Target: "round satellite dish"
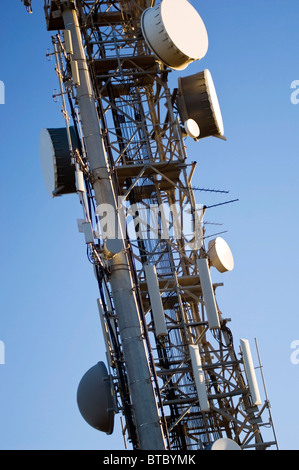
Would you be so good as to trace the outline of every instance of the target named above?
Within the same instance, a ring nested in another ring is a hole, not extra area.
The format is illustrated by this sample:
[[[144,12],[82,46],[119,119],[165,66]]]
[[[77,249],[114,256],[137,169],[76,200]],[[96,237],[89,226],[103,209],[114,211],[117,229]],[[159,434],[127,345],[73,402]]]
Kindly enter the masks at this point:
[[[186,130],[187,135],[195,139],[197,139],[200,135],[200,130],[196,122],[192,119],[188,119],[184,124],[185,132]]]
[[[179,113],[183,122],[189,119],[192,119],[196,122],[200,129],[200,134],[199,138],[203,138],[212,136],[224,138],[224,128],[222,116],[216,91],[210,71],[206,69],[202,72],[191,76],[183,77],[179,77],[179,96],[177,100]]]
[[[40,155],[43,175],[46,187],[49,194],[52,197],[60,196],[66,194],[76,193],[75,172],[75,167],[72,165],[68,139],[66,127],[59,129],[42,129],[40,136]],[[74,128],[72,126],[70,129],[72,141],[74,148],[78,147],[77,143],[77,139]]]
[[[106,239],[104,245],[104,254],[105,258],[110,259],[111,259],[122,251],[124,247],[121,239]]]
[[[209,450],[218,451],[225,451],[242,450],[240,446],[234,441],[230,439],[226,438],[220,438],[211,445],[209,446]]]
[[[232,253],[228,245],[225,240],[218,236],[216,239],[210,241],[208,247],[208,255],[210,263],[213,266],[220,272],[223,273],[228,271],[232,271],[234,267],[234,261]]]
[[[193,61],[202,59],[206,55],[208,48],[208,37],[206,28],[200,16],[193,6],[186,0],[163,0],[160,4],[152,8],[149,8],[144,11],[141,18],[141,26],[143,35],[149,47],[157,57],[166,65],[176,70],[183,70]]]
[[[94,428],[108,434],[112,434],[114,426],[113,395],[112,390],[110,385],[110,381],[107,369],[103,362],[100,362],[87,371],[80,381],[77,392],[77,402],[81,414],[87,423]]]

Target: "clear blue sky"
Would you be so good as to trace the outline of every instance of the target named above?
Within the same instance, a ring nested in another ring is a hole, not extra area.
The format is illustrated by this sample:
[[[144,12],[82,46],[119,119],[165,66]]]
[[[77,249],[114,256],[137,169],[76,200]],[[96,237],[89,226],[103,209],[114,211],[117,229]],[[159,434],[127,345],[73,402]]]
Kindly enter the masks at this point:
[[[39,159],[39,134],[42,127],[63,127],[59,104],[52,101],[52,90],[58,87],[53,62],[46,61],[45,52],[51,45],[51,33],[47,33],[41,0],[33,0],[34,14],[29,16],[19,0],[7,2],[0,16],[1,54],[0,78],[6,85],[6,104],[0,105],[1,199],[1,265],[0,274],[1,296],[0,339],[5,344],[6,364],[0,366],[0,449],[123,449],[117,416],[115,435],[109,437],[94,430],[83,421],[76,406],[77,385],[86,370],[100,360],[106,360],[96,302],[98,293],[92,267],[88,262],[82,234],[78,234],[76,218],[81,218],[81,210],[76,195],[50,200],[44,186]],[[281,449],[299,449],[298,433],[299,413],[298,407],[299,366],[291,363],[291,343],[299,338],[298,284],[299,118],[299,106],[291,103],[291,82],[299,79],[299,55],[298,0],[193,0],[205,22],[210,40],[210,48],[205,58],[182,73],[188,75],[209,68],[214,79],[223,115],[227,142],[214,139],[188,143],[189,158],[198,162],[194,185],[230,190],[229,199],[240,198],[237,203],[210,210],[205,220],[221,222],[235,259],[235,271],[221,276],[214,271],[212,280],[226,284],[217,295],[224,315],[233,319],[230,325],[237,345],[240,338],[258,339],[273,416]],[[225,198],[218,196],[209,197],[199,192],[198,203],[222,202]]]

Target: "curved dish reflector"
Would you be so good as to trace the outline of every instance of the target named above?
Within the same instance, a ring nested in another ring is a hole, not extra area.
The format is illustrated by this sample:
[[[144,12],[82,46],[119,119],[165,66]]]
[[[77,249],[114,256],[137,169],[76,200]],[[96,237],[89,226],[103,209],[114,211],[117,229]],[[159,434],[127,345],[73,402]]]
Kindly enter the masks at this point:
[[[224,239],[220,237],[218,237],[210,241],[208,245],[208,255],[211,265],[215,267],[219,272],[223,273],[228,271],[232,271],[234,267],[234,261],[232,253],[228,245]]]
[[[163,0],[159,5],[148,9],[143,12],[141,20],[141,26],[143,35],[148,45],[155,55],[159,59],[166,65],[176,70],[183,70],[193,61],[202,59],[206,55],[208,48],[208,35],[202,19],[194,7],[186,0]]]
[[[209,446],[208,450],[217,451],[240,451],[242,450],[240,446],[234,441],[228,438],[221,438],[217,440],[214,443]]]
[[[200,134],[200,130],[196,122],[192,119],[188,119],[184,124],[184,127],[186,134],[194,139],[198,139],[198,138]]]
[[[183,122],[189,119],[193,119],[197,124],[200,130],[199,140],[200,139],[211,136],[224,138],[224,128],[222,115],[215,87],[210,71],[206,69],[202,72],[186,77],[181,77],[178,79],[179,87],[178,107],[180,116]]]
[[[103,254],[106,259],[111,259],[121,252],[122,251],[124,247],[123,246],[122,240],[118,239],[106,239],[104,245],[104,250]]]
[[[80,381],[77,392],[77,401],[80,413],[88,424],[94,428],[108,434],[112,434],[114,426],[113,396],[108,372],[104,362],[98,362],[97,364],[87,371]]]
[[[75,168],[72,164],[66,127],[57,129],[42,129],[40,135],[40,155],[43,175],[46,188],[50,196],[54,197],[77,192],[75,176]],[[74,148],[78,147],[78,143],[74,128],[72,126],[70,130],[72,142]]]

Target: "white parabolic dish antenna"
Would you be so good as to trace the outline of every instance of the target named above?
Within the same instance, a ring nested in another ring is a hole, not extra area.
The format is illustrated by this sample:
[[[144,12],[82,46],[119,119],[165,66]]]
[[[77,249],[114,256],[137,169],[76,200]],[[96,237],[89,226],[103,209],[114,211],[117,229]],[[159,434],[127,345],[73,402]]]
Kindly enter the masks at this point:
[[[216,239],[210,241],[208,247],[208,255],[211,265],[215,267],[219,272],[223,273],[228,271],[232,271],[234,267],[234,261],[232,253],[228,245],[224,239],[218,236]]]
[[[200,133],[200,131],[199,127],[196,122],[192,119],[188,119],[184,124],[185,132],[186,130],[187,135],[195,139],[199,137]]]
[[[204,72],[205,73],[207,90],[210,98],[211,107],[212,111],[214,114],[215,122],[218,128],[219,135],[224,135],[224,128],[221,110],[220,107],[217,94],[213,80],[210,71],[206,69]]]
[[[178,79],[180,92],[178,105],[181,117],[184,122],[188,119],[192,119],[196,122],[200,129],[200,138],[210,137],[208,136],[223,137],[224,135],[224,128],[222,116],[218,98],[210,70],[206,69],[204,71],[190,76],[182,77]]]
[[[210,450],[215,451],[233,451],[235,450],[240,451],[242,450],[240,446],[234,441],[230,439],[226,438],[221,438],[217,440],[211,445],[211,446]]]
[[[148,45],[157,57],[166,65],[177,70],[183,70],[193,61],[202,59],[206,55],[208,48],[208,35],[202,19],[194,7],[186,0],[163,0],[158,6],[144,10],[141,20],[141,26],[143,35]]]

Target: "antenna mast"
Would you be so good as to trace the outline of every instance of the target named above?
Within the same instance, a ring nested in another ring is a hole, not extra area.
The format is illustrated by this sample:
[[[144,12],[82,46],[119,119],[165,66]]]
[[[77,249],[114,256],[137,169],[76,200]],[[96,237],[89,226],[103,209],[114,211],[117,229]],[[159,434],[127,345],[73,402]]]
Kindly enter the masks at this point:
[[[201,450],[219,447],[264,450],[276,444],[276,439],[265,440],[262,436],[262,416],[268,408],[268,400],[263,404],[258,393],[248,340],[241,340],[241,351],[236,351],[231,330],[216,301],[216,289],[222,285],[211,282],[212,267],[223,273],[234,268],[230,248],[222,238],[216,237],[206,245],[203,219],[207,208],[196,203],[192,181],[195,165],[188,163],[185,140],[212,136],[225,140],[221,115],[211,74],[208,70],[183,78],[171,89],[170,72],[184,70],[193,60],[200,60],[207,51],[208,42],[205,27],[199,15],[187,0],[95,0],[44,0],[47,29],[53,32],[52,42],[60,88],[66,125],[65,135],[68,145],[62,162],[52,130],[44,131],[41,143],[42,159],[48,158],[46,143],[50,143],[56,178],[48,187],[53,196],[78,193],[84,216],[79,225],[85,237],[89,260],[93,263],[99,286],[98,306],[107,352],[107,367],[101,362],[86,373],[78,387],[78,405],[83,416],[93,427],[112,434],[114,414],[121,412],[124,418],[124,434],[134,449],[167,450]],[[96,388],[99,378],[107,380],[101,391]],[[66,173],[72,182],[66,184]]]

